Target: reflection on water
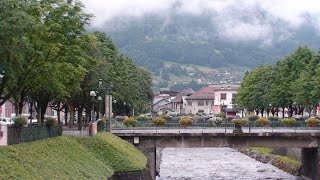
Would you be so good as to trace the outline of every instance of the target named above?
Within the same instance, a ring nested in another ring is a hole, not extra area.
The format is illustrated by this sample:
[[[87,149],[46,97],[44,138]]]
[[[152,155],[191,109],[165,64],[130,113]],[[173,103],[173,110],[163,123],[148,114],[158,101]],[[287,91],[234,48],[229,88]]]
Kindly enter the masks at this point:
[[[295,177],[269,164],[264,164],[257,161],[230,148],[164,148],[162,154],[162,161],[160,165],[160,177],[156,178],[159,180],[185,180],[189,179],[196,180],[208,180],[206,179],[224,180],[243,179],[241,180],[256,179],[296,179]]]

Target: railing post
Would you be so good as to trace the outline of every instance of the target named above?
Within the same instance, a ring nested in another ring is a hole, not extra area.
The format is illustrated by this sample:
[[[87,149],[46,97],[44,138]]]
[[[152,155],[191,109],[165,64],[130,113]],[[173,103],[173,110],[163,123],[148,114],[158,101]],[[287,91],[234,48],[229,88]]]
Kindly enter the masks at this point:
[[[224,121],[225,133],[226,135],[226,121]]]

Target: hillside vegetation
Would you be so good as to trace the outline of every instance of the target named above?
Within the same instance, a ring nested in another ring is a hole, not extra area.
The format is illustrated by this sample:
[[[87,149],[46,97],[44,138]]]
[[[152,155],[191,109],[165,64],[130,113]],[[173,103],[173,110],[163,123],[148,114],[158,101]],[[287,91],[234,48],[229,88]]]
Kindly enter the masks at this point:
[[[106,179],[112,176],[116,172],[126,172],[140,170],[146,169],[147,159],[142,153],[127,142],[115,136],[105,133],[107,134],[100,134],[91,138],[78,138],[65,136],[28,143],[9,146],[4,147],[0,147],[0,179]]]

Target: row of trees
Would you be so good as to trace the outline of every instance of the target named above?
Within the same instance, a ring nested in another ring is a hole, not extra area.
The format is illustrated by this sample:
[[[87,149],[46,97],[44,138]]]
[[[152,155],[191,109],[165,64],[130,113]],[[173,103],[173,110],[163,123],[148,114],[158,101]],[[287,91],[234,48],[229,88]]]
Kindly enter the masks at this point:
[[[274,115],[279,111],[282,111],[283,117],[286,109],[288,111],[288,115],[291,117],[295,114],[303,115],[303,112],[306,111],[310,114],[315,111],[320,101],[320,54],[313,51],[306,47],[299,47],[296,51],[279,61],[274,65],[264,65],[246,73],[235,101],[236,105],[239,109],[246,109],[251,112],[261,113],[263,115],[264,112]]]
[[[28,103],[35,107],[42,122],[48,105],[59,111],[70,112],[70,119],[73,123],[74,112],[78,112],[79,118],[85,109],[89,119],[92,105],[92,101],[89,95],[90,90],[96,90],[99,96],[103,97],[107,90],[117,100],[116,113],[123,112],[119,109],[132,107],[137,112],[147,111],[152,100],[151,77],[149,72],[133,64],[131,59],[121,54],[110,38],[103,33],[97,32],[87,32],[85,28],[89,23],[91,16],[83,11],[83,6],[78,0],[23,0],[1,0],[0,5],[0,67],[5,71],[0,86],[0,106],[9,100],[14,104],[16,113],[21,115],[23,106]],[[98,89],[98,79],[102,79],[104,86]]]

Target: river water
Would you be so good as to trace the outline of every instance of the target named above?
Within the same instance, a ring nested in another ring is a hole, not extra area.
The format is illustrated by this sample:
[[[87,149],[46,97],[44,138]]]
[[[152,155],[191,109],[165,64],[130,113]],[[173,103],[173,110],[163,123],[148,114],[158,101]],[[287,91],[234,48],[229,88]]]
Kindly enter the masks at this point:
[[[295,177],[269,164],[263,164],[231,148],[165,148],[162,152],[162,159],[160,165],[160,177],[157,177],[157,180],[212,180],[210,179],[219,180],[252,180],[275,179],[295,180]]]

